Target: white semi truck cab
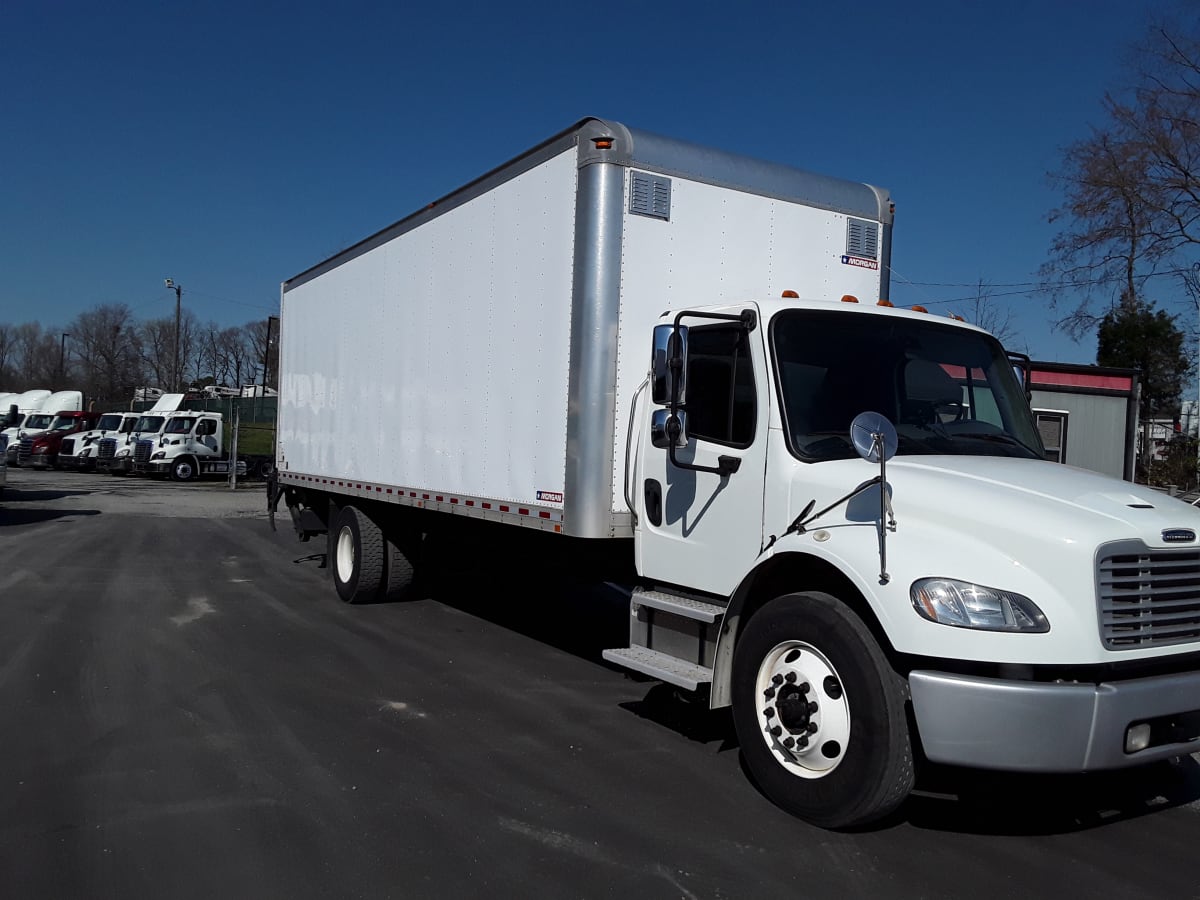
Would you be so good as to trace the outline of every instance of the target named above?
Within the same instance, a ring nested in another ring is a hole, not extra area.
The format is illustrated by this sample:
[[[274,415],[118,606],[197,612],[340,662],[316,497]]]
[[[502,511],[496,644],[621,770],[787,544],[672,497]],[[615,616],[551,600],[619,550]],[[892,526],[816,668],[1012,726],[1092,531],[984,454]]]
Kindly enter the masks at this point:
[[[115,411],[103,414],[94,429],[63,439],[58,455],[58,464],[60,468],[73,468],[79,471],[95,471],[101,440],[112,439],[112,447],[115,455],[117,442],[131,432],[142,417],[141,413],[129,411]]]
[[[246,473],[245,461],[231,461],[223,448],[223,418],[221,413],[198,411],[177,411],[170,414],[160,434],[155,438],[140,437],[133,447],[133,468],[135,472],[153,475],[168,475],[174,480],[184,482],[207,476],[228,476],[236,465],[239,476]]]

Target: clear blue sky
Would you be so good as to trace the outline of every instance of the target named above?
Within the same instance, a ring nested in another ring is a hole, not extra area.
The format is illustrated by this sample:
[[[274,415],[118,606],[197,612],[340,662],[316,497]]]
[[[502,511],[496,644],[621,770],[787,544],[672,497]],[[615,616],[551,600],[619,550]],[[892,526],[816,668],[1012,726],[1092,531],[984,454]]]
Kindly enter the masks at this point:
[[[1018,316],[1020,336],[1010,344],[1042,360],[1094,362],[1094,340],[1076,344],[1052,329],[1044,299],[1007,286],[1033,282],[1053,234],[1045,216],[1059,201],[1046,179],[1065,145],[1087,134],[1105,90],[1119,84],[1121,57],[1155,12],[1186,9],[1185,0],[1074,0],[992,3],[625,2],[585,3],[222,2],[174,3],[6,0],[0,14],[0,323],[37,321],[54,330],[97,303],[128,303],[139,319],[173,315],[175,298],[162,281],[174,277],[199,320],[235,326],[276,312],[281,281],[430,202],[588,115],[891,189],[896,205],[893,299],[961,313],[979,278]]]

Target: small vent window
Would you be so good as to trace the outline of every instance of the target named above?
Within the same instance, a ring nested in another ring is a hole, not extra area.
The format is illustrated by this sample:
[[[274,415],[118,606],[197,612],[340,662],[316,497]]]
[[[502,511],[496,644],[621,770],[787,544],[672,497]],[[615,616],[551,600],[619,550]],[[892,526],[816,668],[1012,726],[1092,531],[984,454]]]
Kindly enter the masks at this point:
[[[630,196],[630,213],[657,218],[670,221],[671,183],[670,179],[633,171],[632,176]]]
[[[848,219],[847,242],[847,255],[874,260],[878,258],[878,236],[879,226],[877,222],[855,219]]]

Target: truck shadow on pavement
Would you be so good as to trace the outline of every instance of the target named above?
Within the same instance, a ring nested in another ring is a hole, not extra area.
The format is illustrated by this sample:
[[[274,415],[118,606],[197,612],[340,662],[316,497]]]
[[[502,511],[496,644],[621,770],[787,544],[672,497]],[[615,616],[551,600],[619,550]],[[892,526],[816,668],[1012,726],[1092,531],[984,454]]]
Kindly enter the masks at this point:
[[[27,525],[44,522],[66,517],[99,515],[101,510],[91,509],[22,509],[0,508],[0,527]]]
[[[916,791],[901,810],[899,815],[913,827],[927,830],[1002,836],[1062,834],[1087,830],[1184,806],[1200,800],[1200,764],[1191,756],[1134,768],[1100,773],[1064,775],[1032,775],[932,768],[918,782]]]

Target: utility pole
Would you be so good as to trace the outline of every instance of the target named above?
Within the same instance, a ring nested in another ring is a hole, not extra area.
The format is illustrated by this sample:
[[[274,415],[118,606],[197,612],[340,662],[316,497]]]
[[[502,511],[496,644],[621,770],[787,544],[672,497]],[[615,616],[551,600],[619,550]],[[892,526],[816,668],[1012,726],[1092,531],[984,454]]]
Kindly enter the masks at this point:
[[[169,289],[174,289],[176,296],[173,367],[171,376],[172,382],[170,391],[174,393],[178,391],[179,367],[180,323],[181,286],[173,282],[172,278],[165,278],[165,286]]]
[[[65,377],[65,341],[71,334],[62,332],[60,342],[59,385],[61,389],[64,385]]]

